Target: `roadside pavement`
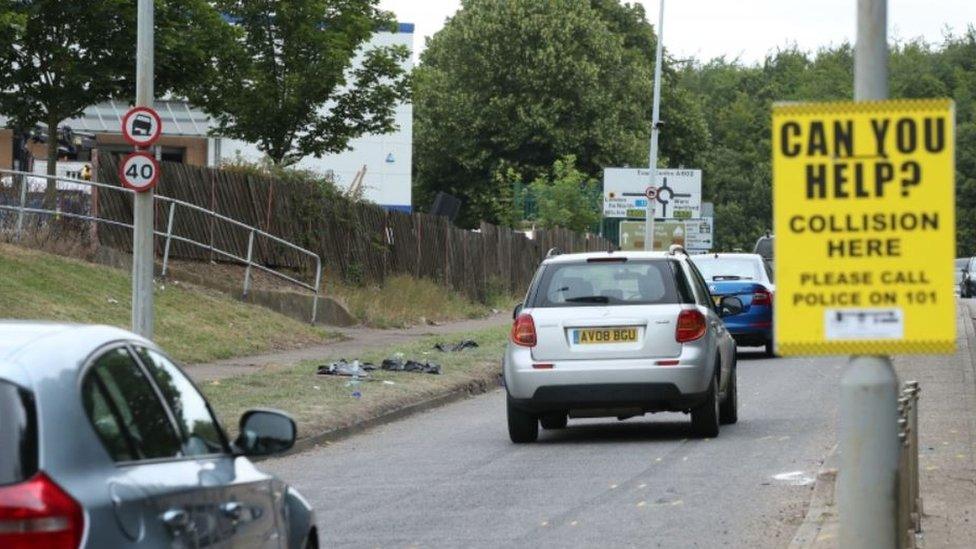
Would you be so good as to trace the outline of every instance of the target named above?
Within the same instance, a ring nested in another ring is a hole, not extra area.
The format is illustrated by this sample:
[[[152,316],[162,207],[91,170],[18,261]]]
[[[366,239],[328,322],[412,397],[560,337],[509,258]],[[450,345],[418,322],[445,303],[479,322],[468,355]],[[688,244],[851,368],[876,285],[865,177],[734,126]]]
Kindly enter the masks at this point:
[[[960,300],[958,308],[958,351],[953,355],[919,356],[898,356],[894,362],[900,383],[911,380],[918,381],[921,389],[919,405],[919,460],[920,492],[923,502],[922,533],[917,539],[917,545],[926,549],[943,548],[970,548],[976,546],[976,328],[976,300]],[[838,520],[835,497],[835,489],[837,456],[835,451],[825,462],[819,474],[807,517],[795,536],[791,548],[837,548]]]
[[[270,367],[292,366],[304,360],[335,360],[341,358],[353,359],[367,351],[391,347],[424,337],[439,336],[462,338],[465,334],[487,328],[505,325],[511,322],[510,315],[504,311],[482,318],[465,320],[434,325],[421,325],[403,329],[381,329],[362,327],[339,328],[329,327],[330,331],[340,333],[343,338],[323,344],[246,357],[239,357],[186,366],[184,370],[197,382],[208,381],[257,372]]]

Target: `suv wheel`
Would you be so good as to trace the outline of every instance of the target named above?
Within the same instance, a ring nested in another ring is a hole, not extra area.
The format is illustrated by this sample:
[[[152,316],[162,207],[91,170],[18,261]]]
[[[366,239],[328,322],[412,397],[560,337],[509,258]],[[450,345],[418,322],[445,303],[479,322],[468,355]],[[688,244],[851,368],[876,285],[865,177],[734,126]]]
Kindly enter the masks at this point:
[[[540,417],[540,422],[543,429],[552,430],[564,429],[568,423],[568,418],[566,413],[551,413],[550,414],[546,414]]]
[[[718,436],[719,430],[719,403],[717,381],[717,375],[711,379],[705,402],[691,411],[692,427],[695,434],[700,437],[710,438]]]
[[[737,420],[737,367],[733,364],[726,394],[726,400],[720,404],[720,422],[723,424],[735,424]]]
[[[512,404],[511,400],[507,400],[507,415],[508,427],[510,438],[513,443],[527,443],[536,441],[538,437],[539,423],[538,419],[533,415],[525,411],[519,409]]]
[[[775,354],[774,341],[771,337],[764,344],[764,353],[766,357],[772,358],[776,356]]]

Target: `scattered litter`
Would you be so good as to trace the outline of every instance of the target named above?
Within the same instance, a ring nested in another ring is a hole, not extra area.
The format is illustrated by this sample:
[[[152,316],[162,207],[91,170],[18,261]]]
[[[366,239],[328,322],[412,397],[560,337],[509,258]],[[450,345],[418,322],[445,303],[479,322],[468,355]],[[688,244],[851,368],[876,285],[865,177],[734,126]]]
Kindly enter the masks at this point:
[[[116,304],[120,303],[116,299],[109,297],[108,299],[107,297],[107,302],[110,304]]]
[[[475,348],[479,347],[478,343],[472,340],[466,339],[453,345],[442,343],[438,343],[434,345],[434,349],[443,352],[459,352],[469,348]]]
[[[317,385],[316,385],[312,387],[316,390],[321,390],[321,387]]]
[[[440,326],[443,324],[440,322],[436,321],[432,319],[426,319],[426,323],[431,326]]]
[[[441,374],[441,366],[426,360],[422,363],[414,360],[404,360],[400,355],[384,360],[381,365],[382,369],[388,371],[395,371],[418,372],[437,375]]]
[[[816,481],[814,477],[802,471],[794,471],[773,475],[773,479],[787,484],[793,486],[805,486],[813,484]]]
[[[322,375],[326,375],[345,376],[349,377],[356,376],[364,378],[369,378],[369,372],[376,369],[375,365],[368,363],[362,363],[358,360],[354,360],[350,363],[343,359],[327,365],[320,365],[317,370],[317,374]]]
[[[395,382],[388,380],[384,380],[381,382],[385,385],[395,385]]]
[[[501,312],[497,309],[493,308],[491,310],[491,314],[496,315],[500,313]]]

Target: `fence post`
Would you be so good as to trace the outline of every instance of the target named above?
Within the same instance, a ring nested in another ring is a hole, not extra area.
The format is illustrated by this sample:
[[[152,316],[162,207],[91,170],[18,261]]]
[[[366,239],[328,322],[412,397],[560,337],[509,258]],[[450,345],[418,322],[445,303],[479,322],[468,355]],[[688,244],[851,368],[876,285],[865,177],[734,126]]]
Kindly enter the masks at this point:
[[[172,201],[169,211],[166,238],[164,246],[164,251],[162,265],[161,276],[165,277],[167,273],[171,239],[173,228],[176,203]]]
[[[26,203],[27,187],[29,183],[22,173],[18,175],[20,183],[20,198],[16,229],[16,238],[18,241],[21,239],[24,213]]]
[[[247,264],[245,274],[243,289],[243,297],[247,298],[250,284],[250,277],[252,262],[253,249],[255,233],[255,230],[252,228],[249,234],[247,253]]]
[[[316,323],[318,300],[320,291],[321,275],[321,258],[316,254],[316,260],[317,264],[316,268],[315,287],[313,299],[311,318],[311,324]]]
[[[922,509],[922,499],[920,494],[919,475],[918,413],[920,389],[918,382],[913,380],[905,383],[908,389],[910,398],[910,406],[908,416],[910,432],[909,440],[910,444],[910,451],[909,456],[912,476],[910,480],[912,489],[911,507],[912,511],[912,521],[916,533],[920,533],[922,529],[921,523]]]

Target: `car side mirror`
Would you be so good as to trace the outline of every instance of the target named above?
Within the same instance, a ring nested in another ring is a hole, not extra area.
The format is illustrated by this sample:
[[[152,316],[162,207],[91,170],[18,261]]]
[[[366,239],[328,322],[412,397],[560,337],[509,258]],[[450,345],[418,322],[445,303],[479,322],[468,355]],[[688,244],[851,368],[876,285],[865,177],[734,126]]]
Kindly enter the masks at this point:
[[[736,315],[742,313],[744,308],[742,301],[738,297],[732,296],[724,296],[719,303],[719,313],[720,317],[724,317]]]
[[[512,317],[514,321],[517,318],[521,312],[523,308],[523,304],[522,303],[518,303],[514,308]]]
[[[297,431],[296,424],[292,418],[283,412],[273,410],[256,409],[246,411],[242,416],[239,423],[239,434],[233,445],[236,454],[252,457],[272,455],[286,451],[293,447],[296,439]]]

